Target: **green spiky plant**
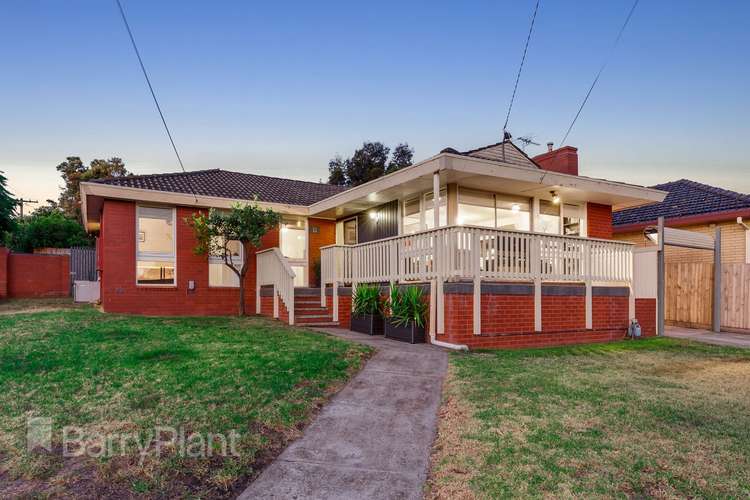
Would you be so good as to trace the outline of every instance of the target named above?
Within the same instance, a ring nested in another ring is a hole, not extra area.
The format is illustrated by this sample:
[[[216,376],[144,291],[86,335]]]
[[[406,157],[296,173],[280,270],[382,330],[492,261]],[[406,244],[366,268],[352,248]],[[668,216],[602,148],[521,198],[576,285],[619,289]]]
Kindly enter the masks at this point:
[[[402,291],[398,287],[392,286],[390,292],[390,304],[391,320],[394,325],[404,327],[409,325],[412,321],[419,327],[424,327],[427,314],[427,305],[424,300],[422,288],[415,286],[411,286]]]
[[[375,315],[382,315],[382,302],[380,294],[380,286],[369,284],[361,284],[356,287],[353,298],[353,311],[356,316]]]

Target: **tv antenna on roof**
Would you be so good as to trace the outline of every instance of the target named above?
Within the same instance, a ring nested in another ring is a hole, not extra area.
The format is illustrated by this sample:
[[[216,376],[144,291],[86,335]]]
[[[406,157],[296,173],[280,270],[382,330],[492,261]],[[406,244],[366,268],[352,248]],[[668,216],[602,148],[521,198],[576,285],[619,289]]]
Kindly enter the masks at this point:
[[[525,151],[525,148],[530,145],[534,145],[538,146],[541,144],[534,141],[534,136],[530,134],[526,134],[528,135],[518,137],[515,139],[523,144],[521,147],[522,151]]]

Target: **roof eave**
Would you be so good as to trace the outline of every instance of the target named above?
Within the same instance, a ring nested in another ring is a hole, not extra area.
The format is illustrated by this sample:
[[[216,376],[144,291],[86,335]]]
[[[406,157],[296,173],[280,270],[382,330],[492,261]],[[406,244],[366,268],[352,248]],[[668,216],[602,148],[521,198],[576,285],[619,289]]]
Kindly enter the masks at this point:
[[[732,220],[738,217],[750,217],[750,207],[742,209],[738,209],[677,217],[665,218],[665,224],[671,226],[681,226],[719,222]],[[657,219],[653,219],[648,221],[616,225],[613,225],[613,233],[620,234],[639,231],[649,226],[657,225]]]

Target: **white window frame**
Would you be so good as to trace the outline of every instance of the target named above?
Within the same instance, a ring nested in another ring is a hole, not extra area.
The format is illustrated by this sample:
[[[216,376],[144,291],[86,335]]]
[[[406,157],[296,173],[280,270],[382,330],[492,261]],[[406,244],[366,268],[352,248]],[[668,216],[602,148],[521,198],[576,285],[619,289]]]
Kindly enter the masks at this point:
[[[209,277],[208,284],[209,288],[239,288],[239,281],[237,285],[229,285],[223,284],[221,285],[211,284],[210,273],[210,264],[220,264],[225,267],[227,267],[222,255],[212,255],[209,253],[208,259],[209,273]],[[245,261],[245,250],[244,245],[240,242],[240,251],[239,262],[233,262],[235,264],[235,268],[240,271]],[[238,268],[236,265],[238,263],[241,265]],[[229,240],[232,241],[238,241],[240,240]]]
[[[144,205],[136,205],[135,230],[135,257],[134,278],[136,286],[141,287],[151,287],[176,288],[178,281],[178,273],[176,253],[176,227],[177,223],[176,208],[172,207]],[[172,218],[172,251],[171,255],[167,255],[159,253],[147,253],[141,254],[138,249],[140,238],[140,215],[141,209],[149,209],[167,209],[171,210]],[[138,261],[167,262],[172,262],[174,267],[174,279],[172,284],[154,283],[139,283],[138,278]]]
[[[346,245],[346,224],[349,222],[354,221],[355,225],[355,236],[356,240],[355,245],[359,243],[358,226],[358,218],[357,216],[351,217],[342,221],[343,235],[342,244]]]

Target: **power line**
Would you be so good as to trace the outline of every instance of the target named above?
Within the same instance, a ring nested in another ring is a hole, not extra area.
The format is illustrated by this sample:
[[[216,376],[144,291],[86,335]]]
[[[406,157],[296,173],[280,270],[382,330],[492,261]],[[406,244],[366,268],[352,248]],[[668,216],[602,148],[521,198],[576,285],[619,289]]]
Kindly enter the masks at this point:
[[[187,173],[182,160],[172,136],[152,85],[146,69],[137,46],[132,32],[120,0],[115,0],[131,42],[133,48],[136,55],[156,107],[172,147],[183,173]],[[186,179],[189,188],[197,203],[197,196],[188,175]]]
[[[505,139],[505,134],[518,86],[522,70],[526,57],[536,18],[539,6],[540,0],[537,0],[533,13],[530,26],[525,45],[522,57],[515,82],[505,121],[503,128],[503,139]]]
[[[608,54],[599,70],[588,91],[575,116],[563,138],[559,145],[563,145],[582,111],[601,75],[608,64],[610,59],[622,36],[640,0],[635,0],[623,24],[620,29],[614,42]]]

